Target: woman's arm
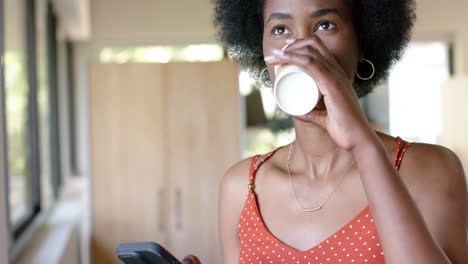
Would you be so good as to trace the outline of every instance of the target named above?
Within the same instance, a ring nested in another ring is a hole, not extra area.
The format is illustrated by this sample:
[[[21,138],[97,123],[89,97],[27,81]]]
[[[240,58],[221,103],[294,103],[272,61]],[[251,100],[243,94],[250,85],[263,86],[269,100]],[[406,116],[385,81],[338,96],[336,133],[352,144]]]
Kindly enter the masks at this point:
[[[366,144],[355,147],[352,151],[356,161],[382,244],[387,263],[426,263],[452,263],[457,264],[468,263],[467,230],[467,188],[463,168],[457,156],[450,150],[440,146],[425,144],[415,144],[409,148],[400,171],[417,183],[412,186],[422,186],[414,192],[419,194],[417,206],[385,152],[383,145],[377,137]]]
[[[237,264],[239,261],[239,244],[238,229],[239,221],[245,200],[247,196],[249,180],[249,165],[250,159],[242,161],[232,167],[226,172],[220,185],[219,206],[219,215],[218,219],[219,223],[219,230],[224,264]]]

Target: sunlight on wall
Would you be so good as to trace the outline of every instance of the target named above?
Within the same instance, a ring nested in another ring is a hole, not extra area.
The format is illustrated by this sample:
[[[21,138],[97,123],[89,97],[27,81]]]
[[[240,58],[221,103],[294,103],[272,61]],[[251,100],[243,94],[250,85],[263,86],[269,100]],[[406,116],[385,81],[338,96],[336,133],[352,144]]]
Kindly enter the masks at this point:
[[[138,47],[114,48],[103,48],[99,55],[100,62],[105,63],[158,63],[181,62],[206,62],[219,61],[224,58],[224,50],[220,45],[210,44],[203,44],[201,45],[175,46],[144,46]]]
[[[391,71],[389,78],[390,120],[390,134],[400,136],[406,140],[438,144],[440,139],[442,128],[441,87],[449,78],[449,55],[447,43],[433,42],[431,43],[414,43],[410,44],[405,54],[401,60]]]

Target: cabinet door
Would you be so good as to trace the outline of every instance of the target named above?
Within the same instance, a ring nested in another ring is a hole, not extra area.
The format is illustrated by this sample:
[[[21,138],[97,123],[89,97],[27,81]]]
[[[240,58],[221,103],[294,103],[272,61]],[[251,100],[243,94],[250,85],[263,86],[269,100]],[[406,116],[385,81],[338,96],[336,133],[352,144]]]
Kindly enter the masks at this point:
[[[93,224],[92,247],[93,263],[121,263],[116,256],[116,249],[119,243],[149,241],[157,241],[163,244],[167,243],[167,209],[165,196],[167,196],[167,163],[166,90],[163,65],[153,64],[96,64],[91,65],[90,101],[91,106],[92,176]]]
[[[168,148],[168,176],[170,180],[170,235],[169,248],[179,257],[190,253],[199,256],[203,263],[222,263],[220,252],[217,223],[218,187],[225,170],[240,159],[241,114],[238,81],[238,70],[236,65],[228,61],[212,63],[175,63],[167,65]]]
[[[237,67],[230,61],[211,63],[131,64],[114,65],[110,64],[96,64],[92,66],[91,81],[93,219],[93,263],[118,263],[114,252],[119,243],[142,241],[154,241],[160,243],[180,258],[188,254],[196,254],[206,263],[221,263],[217,223],[218,186],[225,170],[240,158],[240,110]]]

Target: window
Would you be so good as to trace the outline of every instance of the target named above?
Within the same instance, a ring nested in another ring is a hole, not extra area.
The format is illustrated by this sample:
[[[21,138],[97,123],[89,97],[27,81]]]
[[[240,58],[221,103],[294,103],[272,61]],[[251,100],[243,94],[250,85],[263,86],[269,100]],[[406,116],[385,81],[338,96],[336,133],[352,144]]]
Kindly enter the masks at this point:
[[[55,43],[55,23],[51,23],[50,16],[52,15],[50,1],[22,0],[4,0],[3,24],[4,32],[4,50],[2,54],[4,58],[2,89],[4,94],[4,107],[1,111],[5,118],[4,125],[5,142],[5,159],[7,179],[8,205],[8,216],[11,228],[14,254],[17,253],[16,243],[41,211],[48,208],[57,195],[61,176],[59,146],[57,139],[59,135],[58,122],[58,86],[55,78],[57,74]]]
[[[9,199],[10,209],[9,214],[12,227],[15,231],[14,237],[18,236],[20,232],[39,210],[40,206],[38,197],[39,189],[35,166],[37,165],[33,158],[35,149],[34,144],[34,136],[31,125],[34,118],[34,94],[31,84],[31,80],[28,51],[27,12],[26,1],[8,0],[5,3],[5,52],[4,56],[5,70],[5,92],[7,156]]]

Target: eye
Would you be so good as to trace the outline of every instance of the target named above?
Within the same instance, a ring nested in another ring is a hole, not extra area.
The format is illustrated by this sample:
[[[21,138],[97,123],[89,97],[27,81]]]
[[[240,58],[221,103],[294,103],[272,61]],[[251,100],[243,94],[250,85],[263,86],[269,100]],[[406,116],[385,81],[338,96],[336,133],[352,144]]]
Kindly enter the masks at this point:
[[[326,21],[324,21],[320,23],[316,29],[318,31],[324,31],[331,30],[335,28],[336,28],[336,24],[332,23],[334,22]]]
[[[274,27],[272,33],[275,35],[285,35],[291,33],[286,27],[287,26],[281,25]]]

